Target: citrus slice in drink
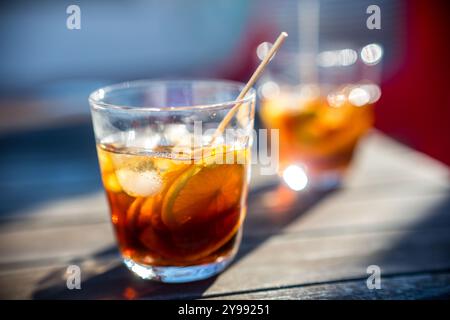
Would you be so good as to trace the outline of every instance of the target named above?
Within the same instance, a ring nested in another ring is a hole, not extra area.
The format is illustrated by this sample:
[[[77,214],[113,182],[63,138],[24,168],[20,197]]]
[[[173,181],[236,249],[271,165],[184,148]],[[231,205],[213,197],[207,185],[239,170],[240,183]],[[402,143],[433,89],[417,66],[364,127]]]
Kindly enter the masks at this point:
[[[197,225],[190,230],[181,228],[177,231],[173,232],[155,229],[153,224],[148,225],[140,234],[140,241],[154,253],[155,257],[158,256],[163,259],[170,259],[172,264],[180,265],[184,265],[195,261],[198,262],[214,253],[229,242],[237,233],[242,223],[245,213],[240,211],[240,207],[236,207],[229,210],[221,216],[206,223]]]
[[[185,225],[211,219],[236,205],[240,199],[244,175],[244,169],[243,165],[233,164],[216,164],[207,166],[194,166],[179,176],[169,189],[164,199],[162,210],[162,221],[171,229],[177,229]]]
[[[175,170],[171,167],[162,175],[164,183],[162,188],[157,195],[146,198],[140,209],[140,215],[138,219],[139,230],[139,238],[142,244],[151,250],[155,256],[163,259],[169,259],[174,263],[183,265],[194,261],[198,262],[214,253],[230,241],[237,233],[242,223],[245,208],[241,208],[240,201],[245,190],[243,190],[245,179],[245,164],[216,164],[208,159],[199,163],[181,166]],[[222,149],[216,149],[219,159],[224,158],[227,151],[234,154],[239,151]]]
[[[142,229],[148,226],[148,224],[153,224],[153,227],[157,229],[168,228],[161,222],[161,213],[162,201],[164,197],[168,190],[182,173],[191,169],[194,165],[186,164],[176,164],[169,160],[168,159],[167,164],[164,164],[166,168],[164,172],[161,173],[163,184],[161,189],[156,195],[152,196],[146,198],[140,210],[140,214],[138,220],[138,228]],[[158,158],[158,165],[161,165],[162,161]]]
[[[133,230],[137,220],[139,216],[139,212],[143,203],[144,203],[145,199],[146,198],[139,197],[134,199],[134,200],[128,208],[126,215],[126,223],[127,227],[131,230]]]

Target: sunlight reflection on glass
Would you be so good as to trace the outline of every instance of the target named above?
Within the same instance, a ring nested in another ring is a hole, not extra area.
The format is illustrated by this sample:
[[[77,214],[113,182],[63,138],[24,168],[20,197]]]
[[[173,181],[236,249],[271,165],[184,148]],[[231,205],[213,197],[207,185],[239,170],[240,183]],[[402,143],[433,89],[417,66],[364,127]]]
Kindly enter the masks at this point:
[[[338,92],[332,92],[334,93],[330,93],[327,97],[327,100],[330,106],[337,108],[342,106],[345,102],[346,100],[346,96],[344,93]]]
[[[275,97],[280,93],[280,89],[277,83],[272,81],[267,81],[259,88],[260,94],[263,98],[271,98]]]
[[[374,103],[379,100],[379,99],[381,96],[381,90],[379,86],[374,84],[368,84],[364,85],[361,85],[360,88],[364,89],[369,94],[370,98],[369,103]]]
[[[370,94],[364,89],[360,87],[356,87],[351,90],[348,97],[349,102],[354,105],[359,107],[362,106],[366,105],[370,100]]]
[[[308,183],[308,178],[303,168],[300,167],[296,165],[290,165],[284,170],[283,174],[283,178],[286,183],[292,190],[299,191],[305,189]]]
[[[261,62],[270,50],[272,48],[273,44],[269,42],[264,42],[260,44],[259,44],[256,50],[256,53]],[[273,58],[274,57],[270,58],[273,59]]]
[[[378,44],[369,44],[362,48],[361,53],[361,58],[364,63],[368,65],[374,65],[380,62],[382,58],[383,54],[383,48]]]
[[[352,49],[341,49],[343,50],[324,51],[319,54],[317,58],[317,62],[319,66],[324,67],[345,66],[349,66],[353,64],[357,61],[358,56],[356,51]]]

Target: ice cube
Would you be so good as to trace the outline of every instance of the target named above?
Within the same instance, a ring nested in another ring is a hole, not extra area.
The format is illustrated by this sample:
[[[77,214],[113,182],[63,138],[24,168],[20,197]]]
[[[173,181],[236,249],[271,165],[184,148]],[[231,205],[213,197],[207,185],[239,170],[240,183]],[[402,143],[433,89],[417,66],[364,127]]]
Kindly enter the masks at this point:
[[[161,189],[162,185],[162,180],[159,174],[154,170],[143,170],[141,171],[128,168],[123,168],[116,171],[116,175],[120,184],[125,192],[131,196],[136,197],[147,197],[155,194]]]
[[[170,145],[185,144],[190,145],[190,137],[191,135],[184,124],[173,124],[169,125],[166,125],[164,132],[165,137]]]

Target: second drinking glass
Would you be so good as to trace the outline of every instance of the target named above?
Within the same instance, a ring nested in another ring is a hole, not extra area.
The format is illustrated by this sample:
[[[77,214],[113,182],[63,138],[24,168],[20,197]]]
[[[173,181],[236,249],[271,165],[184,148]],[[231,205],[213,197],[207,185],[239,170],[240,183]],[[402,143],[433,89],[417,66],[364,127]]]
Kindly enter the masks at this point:
[[[294,54],[282,56],[268,67],[269,71],[260,84],[259,91],[261,98],[260,114],[264,124],[270,129],[279,129],[280,174],[291,189],[298,191],[308,186],[313,189],[324,190],[337,187],[350,164],[356,147],[360,139],[372,126],[374,119],[373,106],[380,96],[380,88],[376,85],[380,70],[379,65],[365,63],[357,60],[357,51],[350,49],[334,50],[320,53],[317,60],[322,64],[316,67],[312,62],[310,67],[315,71],[313,76],[303,77],[298,72],[301,58]],[[381,50],[380,46],[374,48]]]

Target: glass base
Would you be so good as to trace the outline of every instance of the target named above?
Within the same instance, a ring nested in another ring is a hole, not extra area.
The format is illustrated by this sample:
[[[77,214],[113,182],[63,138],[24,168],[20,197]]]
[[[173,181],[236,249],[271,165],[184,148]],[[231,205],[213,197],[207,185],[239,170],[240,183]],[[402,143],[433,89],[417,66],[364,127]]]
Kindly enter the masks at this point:
[[[223,258],[220,261],[212,263],[194,266],[178,267],[161,267],[144,265],[137,263],[130,259],[124,259],[124,264],[134,273],[143,279],[153,280],[168,283],[181,283],[202,280],[214,276],[222,271],[232,262],[234,255],[229,257]]]

